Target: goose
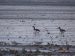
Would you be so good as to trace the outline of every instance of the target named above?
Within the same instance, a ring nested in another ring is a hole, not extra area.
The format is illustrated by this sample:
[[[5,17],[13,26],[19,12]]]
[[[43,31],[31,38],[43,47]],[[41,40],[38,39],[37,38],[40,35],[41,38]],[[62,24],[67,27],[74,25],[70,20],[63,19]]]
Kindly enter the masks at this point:
[[[65,30],[60,27],[57,28],[61,31],[59,32],[63,33],[67,31]]]
[[[40,30],[35,28],[35,26],[32,26],[34,30],[35,31],[41,32],[40,31]]]

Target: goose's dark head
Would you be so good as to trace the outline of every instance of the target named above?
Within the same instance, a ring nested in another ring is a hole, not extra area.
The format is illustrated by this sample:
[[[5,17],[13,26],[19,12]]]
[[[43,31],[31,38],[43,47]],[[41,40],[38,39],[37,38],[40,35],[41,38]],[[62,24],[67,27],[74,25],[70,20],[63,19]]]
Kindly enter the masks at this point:
[[[61,29],[61,27],[56,28],[59,29]]]
[[[31,26],[34,28],[36,26]]]
[[[35,26],[32,26],[34,30],[35,30]]]

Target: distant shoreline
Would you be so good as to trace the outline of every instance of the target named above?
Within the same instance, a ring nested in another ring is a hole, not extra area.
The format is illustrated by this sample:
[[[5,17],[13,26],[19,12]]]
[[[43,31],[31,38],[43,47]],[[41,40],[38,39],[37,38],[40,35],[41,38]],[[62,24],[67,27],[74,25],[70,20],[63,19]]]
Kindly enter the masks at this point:
[[[70,2],[72,3],[62,2],[5,2],[1,3],[0,1],[0,5],[9,5],[13,6],[11,5],[16,6],[75,6],[75,3]]]

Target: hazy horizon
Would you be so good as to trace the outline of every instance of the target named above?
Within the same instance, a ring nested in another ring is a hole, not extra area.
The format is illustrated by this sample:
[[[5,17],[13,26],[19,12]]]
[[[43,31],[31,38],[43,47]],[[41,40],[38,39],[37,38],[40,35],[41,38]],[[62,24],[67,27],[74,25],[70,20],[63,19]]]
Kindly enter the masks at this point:
[[[75,0],[0,0],[0,5],[55,5],[55,6],[57,5],[62,6],[60,5],[65,6],[75,6]]]

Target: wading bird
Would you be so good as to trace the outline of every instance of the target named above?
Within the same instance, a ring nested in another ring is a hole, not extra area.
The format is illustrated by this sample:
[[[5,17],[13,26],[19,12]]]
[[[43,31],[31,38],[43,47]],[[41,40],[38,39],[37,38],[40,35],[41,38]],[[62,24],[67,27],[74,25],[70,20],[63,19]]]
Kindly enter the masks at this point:
[[[66,30],[61,28],[62,27],[58,27],[58,30],[59,28],[60,32],[64,32],[62,33],[66,32]]]
[[[40,30],[35,28],[35,26],[32,26],[34,30],[34,31],[39,32],[40,32]]]
[[[66,30],[61,28],[61,27],[56,28],[59,29],[60,32],[63,37],[64,37],[64,32],[66,32]]]

